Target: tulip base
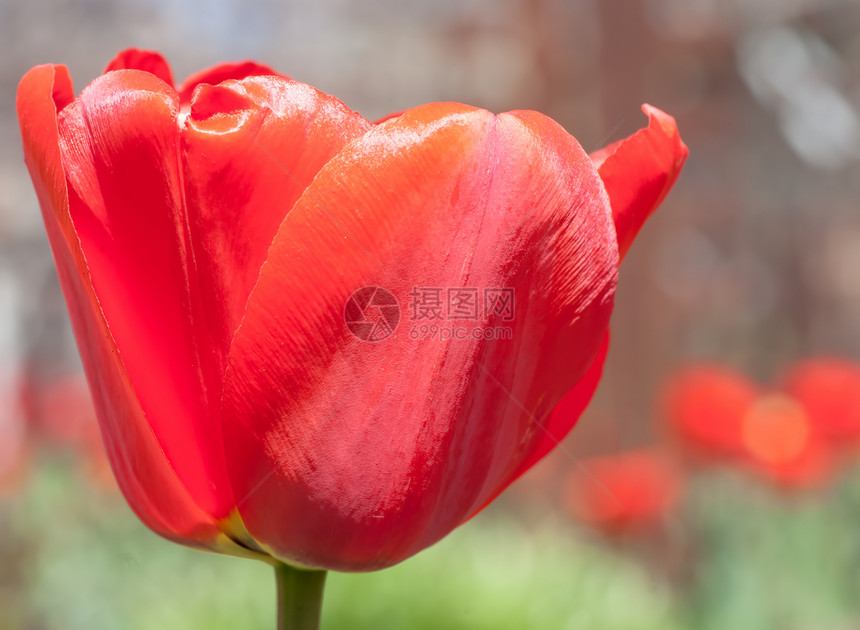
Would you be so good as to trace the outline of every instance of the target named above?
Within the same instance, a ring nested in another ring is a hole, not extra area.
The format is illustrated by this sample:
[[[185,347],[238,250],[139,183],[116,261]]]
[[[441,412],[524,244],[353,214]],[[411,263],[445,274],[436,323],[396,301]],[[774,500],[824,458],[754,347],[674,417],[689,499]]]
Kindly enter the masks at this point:
[[[322,599],[326,575],[325,571],[295,569],[285,564],[280,563],[275,565],[277,599],[278,605],[277,630],[318,630],[320,622]]]

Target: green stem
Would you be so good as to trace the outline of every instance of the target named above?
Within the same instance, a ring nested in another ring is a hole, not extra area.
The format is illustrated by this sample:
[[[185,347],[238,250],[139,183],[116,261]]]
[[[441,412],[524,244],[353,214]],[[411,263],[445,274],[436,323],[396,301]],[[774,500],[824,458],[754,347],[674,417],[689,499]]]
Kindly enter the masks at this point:
[[[277,630],[319,630],[323,591],[326,575],[326,571],[306,570],[297,569],[285,564],[279,564],[275,566],[278,609]]]

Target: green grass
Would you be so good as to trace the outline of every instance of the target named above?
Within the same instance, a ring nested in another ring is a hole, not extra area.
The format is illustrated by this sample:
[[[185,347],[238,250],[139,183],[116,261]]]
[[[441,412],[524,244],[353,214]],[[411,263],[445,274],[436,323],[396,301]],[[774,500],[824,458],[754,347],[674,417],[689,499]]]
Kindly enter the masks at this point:
[[[371,574],[330,574],[323,609],[323,630],[349,629],[552,630],[576,629],[601,630],[848,630],[860,627],[860,484],[852,472],[836,487],[789,496],[738,474],[707,474],[696,478],[678,515],[661,537],[614,543],[575,525],[548,509],[543,517],[508,497],[431,548],[391,569]],[[24,493],[0,501],[0,563],[0,630],[186,630],[269,629],[274,627],[274,579],[270,568],[261,563],[193,551],[160,539],[140,525],[121,499],[92,493],[62,462],[43,465]]]
[[[670,630],[681,627],[673,615],[672,595],[636,563],[583,536],[567,524],[550,519],[530,528],[491,508],[440,543],[392,569],[370,574],[330,574],[322,616],[325,630],[379,628],[491,630],[514,629]],[[268,629],[274,627],[274,579],[270,568],[262,563],[201,553],[164,541],[144,528],[119,499],[110,500],[84,492],[79,481],[60,466],[40,473],[28,492],[6,508],[14,537],[23,543],[19,605],[15,622],[22,628],[77,630],[154,629]]]

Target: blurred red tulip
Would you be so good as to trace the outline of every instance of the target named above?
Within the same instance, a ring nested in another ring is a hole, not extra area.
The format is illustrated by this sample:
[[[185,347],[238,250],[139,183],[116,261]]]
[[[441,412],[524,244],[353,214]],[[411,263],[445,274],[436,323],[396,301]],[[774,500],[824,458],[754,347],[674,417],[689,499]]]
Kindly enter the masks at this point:
[[[0,365],[0,494],[14,493],[20,486],[25,477],[31,457],[31,443],[27,420],[27,393],[23,380],[14,371],[1,369],[7,366]]]
[[[98,489],[111,491],[117,488],[110,471],[110,467],[100,434],[95,410],[90,392],[83,374],[74,374],[58,378],[43,388],[36,402],[36,420],[40,436],[49,443],[71,449],[76,456],[86,476]]]
[[[719,458],[733,458],[743,454],[743,447],[741,438],[743,417],[759,396],[759,388],[746,377],[728,368],[713,364],[697,364],[682,370],[668,380],[663,390],[661,400],[661,412],[667,421],[669,430],[679,439],[684,447],[696,456],[708,459]]]
[[[844,394],[845,381],[835,377],[835,371],[810,370],[807,362],[792,371],[787,381],[786,393],[766,393],[749,379],[727,368],[712,364],[695,365],[684,369],[670,379],[664,389],[661,401],[663,413],[673,434],[677,436],[685,450],[697,456],[748,467],[788,487],[808,486],[822,482],[830,475],[834,461],[827,437],[833,435],[832,422],[828,427],[823,408],[836,409],[838,404],[833,383],[840,382],[844,386],[839,390]],[[849,413],[850,403],[843,401],[841,408]]]
[[[238,555],[255,555],[309,567],[364,571],[392,565],[433,543],[464,522],[552,448],[573,426],[600,380],[620,255],[678,175],[687,153],[671,117],[648,106],[649,126],[612,149],[597,170],[577,142],[555,122],[536,112],[492,113],[455,103],[425,104],[375,126],[336,99],[253,64],[221,66],[197,75],[176,90],[168,64],[157,54],[127,50],[75,99],[65,66],[43,65],[28,71],[18,89],[18,110],[26,158],[38,196],[113,469],[126,499],[149,528],[176,541]],[[510,289],[516,301],[515,317],[492,312],[488,325],[504,322],[511,331],[505,338],[468,337],[421,344],[386,318],[388,339],[373,344],[356,337],[344,322],[372,304],[385,318],[418,287]],[[547,417],[567,393],[566,412]]]
[[[581,468],[573,468],[569,474],[565,491],[565,503],[569,511],[577,518],[607,533],[615,535],[648,528],[660,522],[679,500],[684,484],[679,468],[664,452],[654,449],[644,449],[630,452],[588,459],[581,462]]]
[[[761,472],[786,486],[795,487],[815,485],[826,479],[831,468],[831,459],[825,445],[821,442],[808,415],[800,404],[792,398],[781,394],[769,394],[761,397],[753,404],[744,416],[742,428],[743,443],[747,450],[750,463]]]
[[[62,376],[39,388],[35,395],[34,407],[34,419],[35,429],[41,438],[51,443],[63,445],[75,445],[81,442],[85,433],[97,427],[96,414],[84,374]]]
[[[860,444],[860,366],[847,360],[834,358],[816,358],[796,363],[784,376],[782,386],[784,390],[798,401],[808,416],[817,433],[837,447],[842,448]]]

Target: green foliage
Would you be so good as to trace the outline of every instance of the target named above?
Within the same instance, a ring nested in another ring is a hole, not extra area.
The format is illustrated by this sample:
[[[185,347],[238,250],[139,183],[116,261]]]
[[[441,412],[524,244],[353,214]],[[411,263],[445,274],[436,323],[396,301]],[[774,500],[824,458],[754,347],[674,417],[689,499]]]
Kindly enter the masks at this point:
[[[857,528],[860,506],[859,485],[849,477],[838,487],[794,494],[780,494],[770,487],[742,476],[730,475],[704,477],[691,489],[686,514],[689,528],[698,534],[699,555],[695,582],[687,593],[686,603],[691,623],[703,630],[734,628],[786,630],[857,628],[860,618],[860,601],[857,597],[857,586],[860,575],[860,539]]]
[[[532,531],[506,517],[488,512],[468,523],[439,544],[396,567],[372,574],[330,574],[324,604],[323,627],[327,630],[376,628],[445,629],[513,629],[670,630],[681,627],[672,620],[671,599],[667,589],[652,582],[642,568],[596,543],[582,540],[566,523],[548,523]],[[198,552],[162,540],[144,528],[118,499],[108,500],[84,492],[76,479],[63,476],[67,471],[57,468],[39,476],[26,495],[18,498],[14,513],[14,532],[30,546],[22,600],[30,627],[70,630],[161,629],[267,629],[274,627],[274,579],[271,568],[261,563]]]
[[[815,494],[785,495],[743,476],[703,475],[692,485],[685,506],[661,543],[649,539],[615,544],[557,517],[528,518],[539,525],[527,525],[501,508],[491,508],[437,545],[394,568],[371,574],[330,574],[324,604],[324,630],[386,628],[473,630],[505,629],[674,630],[686,629],[839,630],[859,627],[860,612],[855,588],[860,581],[860,484],[852,482]],[[0,627],[12,629],[115,630],[266,629],[274,627],[274,579],[271,568],[261,563],[196,552],[165,541],[144,529],[120,499],[91,492],[61,464],[45,467],[22,495],[0,501],[0,518],[7,534],[0,548],[5,577],[0,584]],[[681,555],[685,578],[670,580],[668,555]]]

